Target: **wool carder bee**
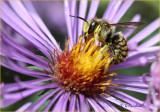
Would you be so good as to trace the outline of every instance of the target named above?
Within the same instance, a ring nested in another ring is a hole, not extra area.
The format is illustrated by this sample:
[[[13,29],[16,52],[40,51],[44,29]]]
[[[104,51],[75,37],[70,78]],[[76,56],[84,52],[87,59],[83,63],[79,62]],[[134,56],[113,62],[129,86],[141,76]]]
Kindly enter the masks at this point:
[[[77,16],[73,16],[69,15],[72,17],[78,18],[84,20],[83,35],[85,38],[86,41],[88,36],[91,37],[92,35],[95,39],[96,43],[98,42],[102,42],[104,44],[108,45],[109,49],[113,56],[112,64],[118,64],[125,61],[126,58],[128,54],[127,40],[124,37],[122,33],[123,32],[115,32],[115,29],[118,27],[136,28],[137,27],[143,24],[144,23],[136,22],[132,22],[116,23],[117,24],[112,23],[109,21],[102,19],[95,18],[87,21],[83,18]]]

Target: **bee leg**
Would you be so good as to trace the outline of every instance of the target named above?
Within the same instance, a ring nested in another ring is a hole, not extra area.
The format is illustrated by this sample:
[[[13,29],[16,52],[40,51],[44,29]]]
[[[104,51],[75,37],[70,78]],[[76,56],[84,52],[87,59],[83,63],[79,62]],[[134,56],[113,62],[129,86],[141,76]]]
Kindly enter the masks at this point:
[[[85,44],[87,41],[87,36],[85,32],[83,35],[83,36],[85,40]]]
[[[102,42],[101,43],[101,47],[105,46],[106,44]]]
[[[109,51],[113,54],[111,55],[115,55],[114,49],[112,45],[112,39],[111,38],[107,38],[106,37],[105,42],[107,45],[109,49]]]
[[[88,33],[84,33],[83,36],[86,44],[91,38],[91,35],[88,35]]]
[[[115,52],[112,46],[109,45],[109,49],[112,54],[115,55]]]
[[[85,43],[87,43],[87,37],[85,36],[84,35]]]
[[[108,44],[110,52],[111,52],[112,56],[111,66],[112,65],[114,65],[119,63],[119,61],[117,57],[119,57],[119,50],[118,50],[112,47],[115,47],[111,45],[114,43],[110,44],[112,43]]]
[[[94,35],[96,46],[99,42],[99,38],[100,38],[98,34],[95,33]]]

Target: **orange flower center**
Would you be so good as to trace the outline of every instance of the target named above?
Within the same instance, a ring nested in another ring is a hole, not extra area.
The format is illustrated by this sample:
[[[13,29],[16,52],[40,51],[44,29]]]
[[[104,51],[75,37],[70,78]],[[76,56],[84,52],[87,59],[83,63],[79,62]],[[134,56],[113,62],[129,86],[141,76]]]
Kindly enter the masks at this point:
[[[56,51],[55,51],[53,56],[51,52],[50,54],[55,64],[53,65],[49,64],[50,68],[51,69],[53,73],[52,77],[63,87],[67,90],[65,91],[70,91],[77,94],[81,93],[87,96],[94,96],[98,94],[101,94],[105,92],[110,91],[109,85],[119,86],[120,85],[112,84],[111,82],[114,75],[117,75],[114,73],[109,73],[108,70],[110,68],[112,59],[111,55],[109,52],[107,45],[106,45],[102,47],[98,46],[95,44],[95,40],[94,38],[90,39],[87,43],[83,43],[82,41],[83,37],[79,37],[78,43],[73,46],[72,50],[68,50],[69,39],[66,45],[66,49],[60,54]]]

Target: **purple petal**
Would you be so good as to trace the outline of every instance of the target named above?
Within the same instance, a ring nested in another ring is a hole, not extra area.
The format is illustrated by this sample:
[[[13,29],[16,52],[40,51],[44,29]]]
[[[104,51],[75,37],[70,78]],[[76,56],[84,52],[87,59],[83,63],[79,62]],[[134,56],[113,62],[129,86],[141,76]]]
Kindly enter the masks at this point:
[[[21,91],[23,92],[12,93],[8,93],[3,95],[3,98],[6,99],[14,99],[21,98],[21,99],[26,97],[38,91],[48,88],[52,88],[57,87],[57,86],[56,82],[55,84],[51,83],[53,84],[39,85],[35,86],[32,88],[27,90]]]
[[[21,32],[21,34],[25,34],[23,35],[27,37],[28,35],[28,39],[32,40],[33,45],[37,45],[35,46],[45,55],[49,57],[50,56],[46,54],[49,54],[47,53],[47,49],[46,49],[36,40],[29,35],[25,33],[27,33],[27,32],[19,27],[20,26],[15,25],[12,21],[13,26],[14,26],[18,27],[15,29],[20,31],[18,32]],[[4,17],[3,15],[2,19]],[[5,20],[7,20],[6,18]],[[11,21],[10,19],[9,21]],[[8,17],[7,16],[7,18],[8,18]],[[19,28],[20,28],[20,29],[19,30]]]
[[[152,46],[158,43],[159,41],[159,33],[157,34],[153,37],[139,46],[139,48],[143,48]]]
[[[138,60],[140,61],[140,65],[143,67],[146,67],[144,66],[148,65],[148,63],[149,63],[147,58],[145,57],[140,57]]]
[[[32,28],[32,30],[34,30],[44,41],[46,41],[49,45],[52,46],[54,49],[57,47],[59,49],[59,47],[55,40],[54,40],[55,43],[54,44],[53,43],[51,43],[51,41],[42,33],[43,30],[45,31],[46,29],[45,29],[46,27],[44,27],[45,26],[44,23],[41,21],[41,19],[38,18],[38,16],[36,15],[36,13],[33,12],[29,14],[28,11],[26,9],[23,4],[21,3],[21,1],[9,1],[10,4],[13,9],[16,12],[19,17],[21,17],[21,19],[30,26],[30,28]],[[42,28],[43,27],[42,31],[40,30],[39,27]],[[30,10],[31,10],[31,4],[30,4]],[[32,17],[29,15],[32,14]],[[32,19],[33,16],[34,20]],[[36,24],[35,22],[37,22],[37,25]],[[55,44],[56,46],[53,46]],[[34,22],[34,20],[36,21]],[[37,25],[39,25],[37,26]],[[40,26],[38,27],[38,26]],[[50,35],[51,36],[51,34]],[[34,13],[34,14],[33,14]],[[47,30],[48,31],[48,30]],[[53,37],[52,37],[53,38]]]
[[[27,6],[25,7],[29,7],[26,9],[29,10],[29,14],[31,14],[31,16],[32,16],[34,20],[37,24],[41,30],[43,32],[47,35],[50,40],[51,40],[52,44],[49,44],[53,46],[52,47],[54,48],[53,44],[54,45],[56,45],[54,46],[59,50],[60,50],[59,46],[54,38],[48,29],[45,25],[44,23],[34,8],[31,2],[29,1],[23,1],[23,3]]]
[[[112,10],[112,8],[116,5],[117,1],[113,1],[111,0],[109,3],[108,7],[107,8],[104,13],[103,17],[102,18],[107,20],[111,14]]]
[[[119,110],[112,104],[108,101],[104,101],[116,112],[117,112],[121,111]]]
[[[77,36],[77,32],[78,26],[77,28],[78,22],[77,21],[79,20],[74,18],[72,19],[74,19],[73,22],[74,22],[73,25],[72,29],[74,34],[72,35],[74,35],[73,38],[73,44],[76,44],[78,39],[79,38],[76,38],[80,36]]]
[[[86,14],[88,1],[80,1],[79,10],[79,16],[83,18],[85,18]],[[85,22],[82,20],[78,19],[78,38],[81,34],[82,36],[83,23]]]
[[[76,99],[76,111],[80,112],[79,111],[81,110],[80,105],[80,103],[78,97]]]
[[[150,62],[148,60],[152,59],[156,59],[155,58],[154,54],[158,54],[159,52],[158,47],[154,47],[153,49],[151,47],[152,51],[154,49],[156,51],[149,52],[146,50],[146,47],[145,49],[147,53],[142,53],[145,51],[141,50],[141,55],[140,52],[132,52],[132,54],[128,57],[126,61],[118,65],[112,66],[110,70],[112,70],[126,68],[137,66],[144,66],[148,64]],[[143,59],[146,58],[145,60]],[[146,60],[148,61],[145,61]]]
[[[151,99],[149,96],[149,94],[147,94],[147,98],[145,102],[144,102],[146,110],[149,111],[150,110],[148,105],[151,105],[150,101]]]
[[[122,92],[118,91],[115,92],[110,94],[112,95],[120,99],[121,99],[129,104],[134,105],[142,105],[140,107],[136,107],[140,110],[144,110],[144,102],[140,100],[126,94]]]
[[[138,47],[138,42],[136,41],[132,41],[134,42],[129,42],[131,43],[127,42],[127,44],[129,51],[136,51]],[[128,52],[131,53],[133,52]]]
[[[141,53],[144,53],[157,51],[159,50],[159,46],[154,46],[152,47],[146,48],[142,47],[144,48],[138,48],[137,51]]]
[[[154,109],[152,110],[157,111],[159,110],[159,103],[160,105],[159,100],[159,90],[158,93],[154,91],[151,93],[151,96],[153,100],[153,107]],[[158,85],[158,87],[159,87],[159,86]]]
[[[1,62],[1,65],[7,68],[17,72],[21,73],[25,75],[31,76],[39,78],[44,78],[43,75],[45,76],[49,75],[48,74],[41,72],[40,72],[29,70],[25,68],[18,65],[12,61],[11,60],[7,60],[7,64],[3,62]],[[43,76],[38,76],[41,75]]]
[[[19,61],[30,64],[36,66],[37,66],[44,69],[48,69],[48,67],[44,65],[43,65],[40,63],[30,59],[27,57],[23,55],[22,55],[16,51],[12,49],[12,48],[7,46],[2,43],[1,47],[2,45],[2,48],[4,48],[6,49],[2,49],[1,52],[2,54],[1,55],[13,60]]]
[[[105,102],[100,99],[96,99],[98,102],[105,110],[105,111],[109,112],[107,111],[113,111],[120,112],[117,108],[110,103],[106,101],[107,102]]]
[[[50,92],[38,100],[31,106],[26,110],[29,111],[37,111],[39,107],[45,103],[47,99],[51,97],[53,95],[59,90],[60,90],[60,88],[56,88],[58,89],[55,89]]]
[[[10,46],[23,54],[28,56],[29,57],[34,59],[43,64],[47,66],[48,65],[46,61],[43,59],[39,57],[33,53],[22,46],[16,43],[12,40],[11,40],[9,36],[6,35],[3,31],[2,29],[1,33],[1,37],[5,37],[4,38],[2,38],[2,42],[4,39],[5,43],[8,43],[9,45]]]
[[[69,110],[67,111],[75,111],[76,99],[76,95],[72,94],[71,95],[69,106]]]
[[[138,82],[124,81],[119,81],[115,80],[117,81],[112,80],[112,83],[125,86],[130,86],[135,87],[148,88],[148,85],[143,83],[144,82]]]
[[[77,30],[77,23],[78,19],[72,17],[71,19],[72,23],[73,39],[73,44],[76,44]],[[77,6],[77,1],[70,1],[72,2],[71,9],[71,15],[76,16],[77,14],[77,8],[76,10]]]
[[[127,103],[125,103],[111,96],[106,98],[105,96],[101,97],[106,100],[110,100],[109,101],[118,105],[122,107],[128,109],[126,110],[135,111],[139,111],[142,110],[140,111],[145,110],[137,107],[135,107],[127,106]]]
[[[33,71],[26,68],[26,66],[24,66],[24,67],[19,64],[16,63],[9,59],[5,59],[6,61],[5,63],[4,61],[0,64],[3,66],[11,70],[21,73],[25,75],[31,76],[39,78],[44,78],[44,76],[48,76],[48,74],[44,72]],[[7,65],[6,63],[7,61]]]
[[[21,92],[13,93],[9,93],[2,96],[3,97],[3,101],[2,99],[1,104],[2,108],[6,106],[10,105],[16,102],[29,96],[37,92],[48,88],[52,88],[57,87],[57,85],[49,84],[47,85],[43,85],[35,87],[37,86],[34,87],[34,88],[27,90],[25,90]]]
[[[104,109],[102,109],[100,105],[91,98],[87,98],[88,101],[90,105],[91,105],[95,112],[96,111],[104,111]]]
[[[114,23],[118,23],[118,22],[126,12],[130,7],[134,1],[124,1],[123,3],[114,17],[112,21]]]
[[[117,75],[116,78],[118,79],[114,79],[112,80],[117,80],[117,82],[120,81],[128,81],[133,82],[131,81],[136,82],[143,82],[143,80],[141,76],[134,76],[134,74],[130,74],[133,76],[123,75]],[[150,77],[146,77],[146,79],[148,82],[151,78]]]
[[[155,46],[146,48],[145,47],[141,48],[142,47],[138,48],[137,49],[137,50],[133,52],[130,52],[128,56],[128,58],[132,58],[137,55],[139,54],[140,55],[142,53],[146,53],[153,52],[151,53],[158,51],[159,51],[159,46]],[[145,56],[145,55],[144,54],[144,56]]]
[[[71,15],[69,8],[70,10],[69,5],[69,1],[64,1],[64,10],[66,23],[68,32],[68,35],[70,39],[69,48],[70,51],[73,45],[73,34],[72,29],[71,20],[70,13]]]
[[[125,38],[127,38],[136,30],[134,29],[126,29],[123,33]],[[131,21],[132,22],[139,22],[141,19],[141,15],[140,14],[136,14]]]
[[[71,15],[75,16],[76,14],[77,16],[77,9],[76,11],[77,5],[77,1],[71,1]],[[74,20],[72,17],[72,22]],[[74,21],[72,24],[73,26]]]
[[[119,98],[120,99],[121,99],[126,102],[131,104],[135,104],[133,103],[138,104],[143,104],[144,102],[140,100],[129,95],[119,91],[116,91],[110,94],[112,95]]]
[[[32,31],[33,30],[43,38],[41,39],[45,39],[42,41],[45,41],[52,46],[54,44],[51,44],[51,43],[39,29],[35,23],[32,19],[27,11],[23,5],[20,1],[9,1],[10,4],[13,9],[17,14],[18,16],[19,14],[19,18],[20,16],[22,20],[27,23],[30,27],[31,29],[32,27]],[[54,49],[54,46],[53,47]]]
[[[157,29],[159,28],[159,18],[158,18],[155,20],[150,24],[142,30],[128,41],[128,43],[131,43],[135,41],[135,42],[139,42],[148,36],[152,33]]]
[[[69,101],[70,92],[66,92],[62,94],[60,98],[59,98],[52,111],[66,111],[67,107],[68,99]]]
[[[21,19],[32,28],[37,32],[40,33],[38,28],[35,23],[30,16],[25,8],[22,4],[21,1],[8,1],[10,5],[12,8]]]
[[[54,49],[46,43],[45,40],[42,39],[35,33],[21,20],[19,20],[21,19],[17,17],[19,16],[15,15],[15,13],[4,3],[6,2],[2,2],[2,15],[1,17],[4,22],[10,26],[20,34],[23,36],[32,43],[40,50],[41,50],[42,53],[47,56],[50,57],[48,53],[47,54],[47,49],[51,51]]]
[[[111,12],[109,13],[111,13],[107,19],[107,20],[112,21],[112,20],[116,14],[119,8],[122,3],[122,1],[116,1],[116,3],[112,8]]]
[[[99,4],[99,0],[97,1],[92,1],[90,7],[88,15],[87,20],[92,19],[95,17]]]
[[[53,94],[56,95],[54,97],[45,108],[44,111],[49,111],[50,108],[58,98],[62,93],[63,91],[64,93],[64,90],[60,90],[57,94]]]
[[[146,84],[148,84],[148,81],[146,79],[146,75],[150,73],[144,73],[142,76],[143,82]]]
[[[147,94],[147,98],[146,101],[144,103],[145,104],[145,108],[147,111],[151,111],[152,110],[152,111],[154,110],[157,111],[158,109],[156,108],[156,105],[154,105],[151,103],[152,98],[150,97],[150,94]],[[158,101],[158,102],[160,102]],[[156,109],[157,109],[157,110]]]
[[[24,111],[31,105],[33,104],[30,102],[29,102],[25,104],[15,111],[17,112],[22,111]]]
[[[52,78],[45,78],[33,80],[27,81],[19,81],[21,80],[17,79],[17,76],[16,79],[17,83],[14,83],[4,84],[4,87],[1,88],[1,92],[2,96],[3,94],[11,92],[20,90],[21,89],[27,88],[31,88],[35,86],[39,83],[50,80],[52,80]]]
[[[133,91],[141,93],[148,94],[148,89],[144,89],[132,87],[122,86],[118,87],[112,86],[113,88],[122,89],[126,90]]]
[[[89,111],[90,109],[87,101],[86,100],[85,96],[81,94],[79,94],[80,107],[80,111]]]
[[[157,92],[159,96],[158,90],[159,92],[159,81],[160,83],[159,78],[159,72],[160,74],[159,70],[160,71],[159,66],[159,62],[158,58],[159,58],[157,55],[157,61],[153,62],[150,69],[150,74],[152,78],[152,84],[154,88],[154,91],[158,91]]]

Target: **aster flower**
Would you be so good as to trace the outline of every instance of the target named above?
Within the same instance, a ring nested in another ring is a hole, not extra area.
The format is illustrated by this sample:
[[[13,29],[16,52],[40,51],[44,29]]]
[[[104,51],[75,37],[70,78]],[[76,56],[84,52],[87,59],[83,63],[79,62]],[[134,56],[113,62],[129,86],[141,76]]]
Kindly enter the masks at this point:
[[[112,58],[109,56],[112,55],[108,51],[107,46],[101,47],[95,44],[94,38],[91,38],[87,43],[83,42],[82,31],[83,25],[83,21],[72,18],[68,15],[77,15],[84,18],[90,19],[94,18],[100,1],[92,1],[87,18],[85,17],[87,8],[88,1],[80,1],[79,10],[76,10],[78,5],[76,1],[64,1],[64,12],[69,38],[65,45],[65,49],[61,50],[59,46],[41,19],[32,5],[30,1],[10,1],[6,2],[2,1],[1,4],[2,17],[1,15],[2,22],[29,41],[43,55],[41,56],[37,55],[29,49],[17,43],[2,29],[1,30],[2,47],[1,52],[2,60],[1,65],[12,70],[25,75],[37,78],[26,81],[22,81],[17,77],[15,77],[16,83],[1,83],[1,92],[2,96],[1,105],[3,108],[27,98],[32,95],[39,96],[35,101],[28,101],[20,105],[17,111],[50,111],[105,111],[119,111],[118,106],[119,106],[127,110],[136,111],[134,110],[143,111],[153,109],[155,105],[148,105],[147,109],[144,105],[145,102],[126,93],[123,91],[131,91],[145,95],[148,94],[149,87],[147,83],[144,83],[144,77],[140,76],[133,76],[137,74],[131,74],[132,76],[117,74],[112,70],[138,66],[146,66],[151,62],[147,60],[152,60],[156,59],[155,54],[158,54],[159,46],[154,45],[159,42],[159,33],[154,36],[150,39],[139,45],[139,43],[157,29],[159,28],[159,18],[155,20],[145,28],[130,39],[128,40],[129,54],[125,62],[117,65],[111,65]],[[118,22],[133,3],[133,1],[111,1],[102,18],[110,21],[114,23]],[[126,39],[135,31],[126,29],[123,33]],[[140,15],[138,14],[130,21],[140,21]],[[152,80],[151,77],[146,76],[145,78],[146,82]],[[21,66],[18,62],[26,63],[28,67]]]
[[[149,86],[149,88],[147,98],[145,103],[146,107],[148,110],[149,111],[158,111],[160,103],[159,105],[159,60],[157,56],[157,60],[153,60],[153,62],[150,69],[150,73],[147,73],[143,74],[144,83],[148,84]],[[148,81],[146,80],[146,76],[147,74],[150,75],[151,79]],[[151,109],[148,108],[149,105],[153,105],[153,108]]]

